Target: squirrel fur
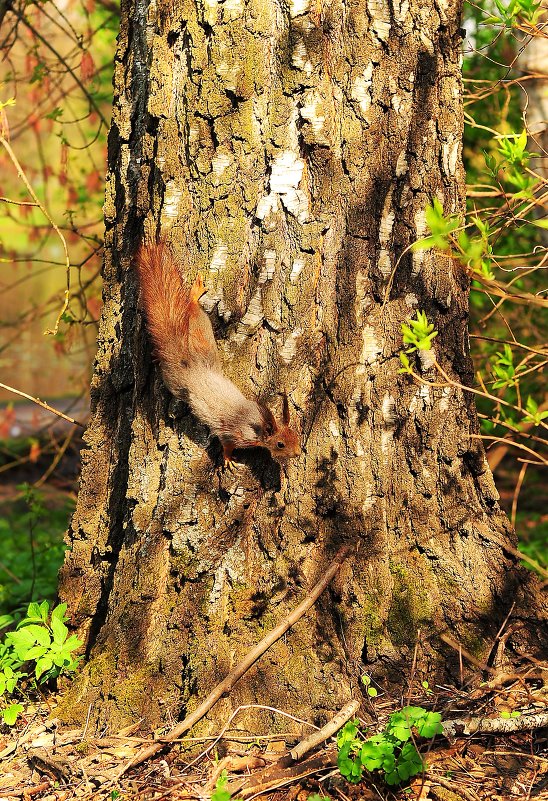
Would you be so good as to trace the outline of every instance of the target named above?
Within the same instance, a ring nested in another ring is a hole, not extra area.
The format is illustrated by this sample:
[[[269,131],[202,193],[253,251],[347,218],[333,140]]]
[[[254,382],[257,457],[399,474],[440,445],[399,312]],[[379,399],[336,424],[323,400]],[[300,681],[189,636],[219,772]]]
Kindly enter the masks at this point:
[[[278,422],[268,408],[259,402],[247,399],[231,380],[224,375],[210,320],[198,301],[205,292],[202,276],[198,275],[191,287],[183,280],[170,248],[163,242],[141,246],[137,254],[136,263],[142,302],[150,335],[161,366],[163,381],[172,394],[187,401],[194,415],[209,427],[211,434],[218,437],[222,445],[225,464],[230,464],[233,451],[238,448],[259,447],[267,448],[277,460],[300,455],[301,450],[298,435],[290,426],[288,398],[284,392],[282,422]]]

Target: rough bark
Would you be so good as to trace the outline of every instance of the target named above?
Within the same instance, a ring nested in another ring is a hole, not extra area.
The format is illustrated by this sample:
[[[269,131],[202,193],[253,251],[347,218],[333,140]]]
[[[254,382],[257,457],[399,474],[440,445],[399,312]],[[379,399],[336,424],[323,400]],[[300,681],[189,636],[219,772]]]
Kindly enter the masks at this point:
[[[449,628],[478,659],[485,655],[514,596],[519,574],[503,543],[513,541],[481,448],[472,399],[455,388],[427,388],[398,373],[402,322],[422,308],[440,331],[434,346],[442,367],[460,383],[472,380],[467,333],[467,281],[460,268],[436,254],[406,251],[425,232],[425,206],[438,196],[448,214],[463,209],[459,2],[420,0],[398,2],[234,0],[159,0],[155,4],[132,0],[123,5],[115,72],[115,108],[109,142],[103,311],[79,498],[69,537],[72,548],[61,575],[61,593],[86,639],[89,662],[65,702],[64,715],[84,718],[91,703],[91,723],[114,726],[142,716],[150,726],[191,710],[242,655],[297,604],[343,541],[353,544],[352,555],[314,609],[268,652],[202,725],[215,728],[239,704],[258,701],[320,723],[356,693],[365,670],[382,682],[404,682],[420,629],[419,670],[449,680],[458,673],[458,659],[436,635]],[[242,453],[236,474],[219,474],[206,430],[162,386],[139,308],[131,258],[143,234],[167,238],[192,278],[199,269],[205,274],[209,305],[227,374],[245,391],[274,403],[285,387],[303,436],[304,455],[281,468],[262,451]],[[255,731],[287,729],[288,721],[253,709],[235,721]],[[426,358],[415,367],[429,380],[438,377]]]

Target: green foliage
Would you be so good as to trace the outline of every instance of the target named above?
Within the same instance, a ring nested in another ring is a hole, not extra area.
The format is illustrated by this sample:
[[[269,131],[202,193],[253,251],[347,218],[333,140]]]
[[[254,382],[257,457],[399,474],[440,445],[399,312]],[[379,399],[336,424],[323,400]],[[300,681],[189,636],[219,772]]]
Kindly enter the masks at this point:
[[[541,13],[541,2],[534,2],[534,0],[512,0],[507,4],[503,3],[502,0],[493,0],[495,6],[498,13],[494,13],[483,19],[483,22],[489,24],[500,24],[507,28],[517,27],[521,22],[525,22],[531,25],[536,25]]]
[[[404,344],[408,346],[406,351],[407,355],[418,350],[430,350],[432,346],[432,340],[437,336],[438,332],[434,330],[434,325],[429,322],[425,312],[417,311],[417,319],[411,319],[408,325],[404,323],[401,326]]]
[[[15,629],[8,632],[0,643],[0,699],[20,693],[25,678],[34,684],[42,684],[61,675],[69,675],[76,670],[79,660],[73,656],[73,652],[81,646],[82,642],[74,635],[69,635],[65,622],[66,604],[58,605],[50,611],[48,600],[41,603],[33,602],[29,604],[26,615],[17,625]],[[0,709],[0,716],[7,725],[13,725],[24,708],[20,703],[9,703]],[[0,628],[14,623],[14,617],[6,615],[0,619]]]
[[[421,239],[413,244],[413,250],[424,249],[428,249],[434,247],[443,251],[449,250],[453,232],[460,226],[459,218],[454,215],[450,216],[444,216],[442,205],[438,199],[434,197],[432,205],[427,205],[425,212],[425,218],[430,230],[430,236]]]
[[[361,679],[363,683],[366,688],[368,696],[371,698],[377,697],[378,693],[377,689],[371,686],[371,681],[370,677],[366,675],[362,675]]]
[[[541,424],[539,423],[548,418],[548,410],[540,411],[536,400],[529,395],[526,404],[526,413],[524,417],[524,422],[532,424],[536,426]]]
[[[27,603],[35,596],[51,600],[55,597],[58,571],[62,563],[65,550],[63,536],[73,505],[65,498],[45,501],[45,496],[27,485],[22,485],[18,488],[22,493],[21,499],[15,502],[7,500],[0,504],[0,539],[2,546],[0,557],[0,615],[11,612]]]
[[[426,766],[413,741],[415,737],[432,738],[442,731],[441,714],[428,711],[421,707],[408,706],[391,715],[384,730],[365,739],[360,734],[357,721],[350,721],[342,728],[337,737],[339,770],[348,781],[356,783],[361,780],[364,769],[371,771],[379,770],[388,785],[396,785],[422,771]]]
[[[216,783],[215,788],[211,796],[211,801],[231,801],[231,797],[230,793],[226,790],[226,786],[228,779],[227,771],[223,770]],[[232,801],[243,801],[240,799],[232,799]]]
[[[513,362],[513,353],[509,345],[505,344],[503,347],[503,352],[496,352],[496,360],[491,367],[493,374],[496,378],[492,388],[496,389],[516,386],[518,380],[516,373],[516,369]]]
[[[316,793],[315,793],[307,797],[307,801],[331,801],[330,797],[328,796],[322,796]]]

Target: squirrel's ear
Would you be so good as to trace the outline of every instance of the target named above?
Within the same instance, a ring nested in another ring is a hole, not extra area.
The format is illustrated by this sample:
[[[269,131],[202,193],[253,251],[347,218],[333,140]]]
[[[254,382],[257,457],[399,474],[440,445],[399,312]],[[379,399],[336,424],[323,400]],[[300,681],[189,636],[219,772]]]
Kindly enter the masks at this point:
[[[264,432],[267,436],[271,436],[278,428],[276,421],[271,411],[265,406],[261,406],[261,410],[264,423]]]
[[[283,406],[282,411],[282,419],[285,426],[289,425],[290,421],[290,415],[288,399],[287,393],[284,391],[282,395]]]

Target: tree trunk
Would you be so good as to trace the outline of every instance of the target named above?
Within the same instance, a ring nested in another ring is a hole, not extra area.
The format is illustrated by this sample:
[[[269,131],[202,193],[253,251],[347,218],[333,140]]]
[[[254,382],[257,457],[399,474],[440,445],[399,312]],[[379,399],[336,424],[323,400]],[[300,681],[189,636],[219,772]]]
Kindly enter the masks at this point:
[[[104,305],[78,504],[69,534],[71,549],[61,575],[61,593],[87,643],[88,662],[65,700],[64,716],[89,720],[114,727],[141,717],[152,727],[192,709],[244,654],[301,600],[343,542],[351,545],[351,555],[312,611],[271,648],[201,726],[214,731],[240,703],[266,704],[318,723],[358,692],[364,671],[384,686],[405,681],[419,639],[417,678],[450,680],[459,675],[458,658],[438,636],[447,630],[480,660],[486,655],[514,596],[519,573],[504,544],[514,543],[478,438],[473,398],[454,386],[428,387],[400,373],[401,325],[420,308],[436,326],[435,358],[456,382],[469,383],[473,376],[467,339],[467,277],[443,255],[408,251],[408,245],[425,234],[425,207],[437,196],[447,213],[463,211],[459,3],[419,0],[390,4],[341,0],[330,2],[243,0],[123,3],[115,73],[115,98],[107,183]],[[227,374],[250,396],[255,393],[279,408],[281,389],[289,392],[292,418],[302,430],[303,456],[280,467],[262,450],[242,452],[235,473],[219,473],[207,431],[163,387],[138,303],[132,258],[142,236],[167,239],[191,278],[201,269],[209,291],[206,297]],[[243,711],[235,723],[256,733],[299,725],[260,709]],[[428,354],[414,367],[426,380],[441,382]]]

